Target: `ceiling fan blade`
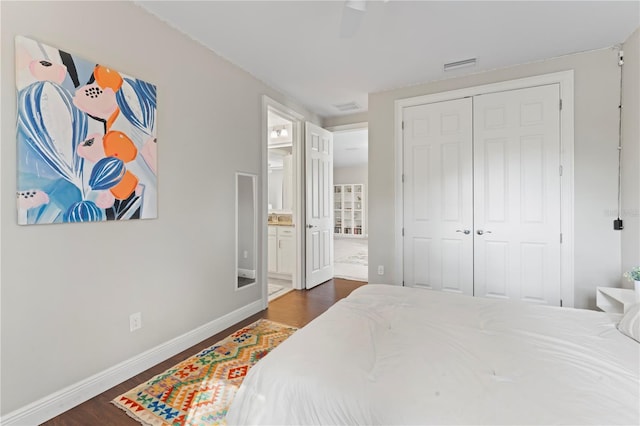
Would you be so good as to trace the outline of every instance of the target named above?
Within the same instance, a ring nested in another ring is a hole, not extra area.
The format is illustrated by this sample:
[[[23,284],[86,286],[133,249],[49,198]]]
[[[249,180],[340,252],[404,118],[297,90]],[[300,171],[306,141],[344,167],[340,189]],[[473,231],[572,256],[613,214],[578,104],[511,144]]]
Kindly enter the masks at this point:
[[[345,3],[345,7],[362,12],[366,11],[367,4],[366,6],[366,0],[346,0]]]
[[[366,9],[366,1],[362,0],[347,0],[344,4],[340,28],[340,38],[350,38],[354,36],[358,30],[364,17]]]

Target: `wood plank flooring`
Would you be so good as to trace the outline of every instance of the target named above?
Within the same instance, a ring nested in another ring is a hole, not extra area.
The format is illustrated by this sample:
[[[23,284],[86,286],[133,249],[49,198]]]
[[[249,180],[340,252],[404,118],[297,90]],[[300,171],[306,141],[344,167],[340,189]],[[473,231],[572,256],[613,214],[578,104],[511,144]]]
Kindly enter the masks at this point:
[[[137,421],[131,418],[121,410],[110,403],[112,399],[189,357],[214,344],[238,329],[255,321],[262,318],[297,327],[302,327],[324,312],[337,301],[345,297],[357,288],[367,283],[340,279],[333,279],[310,290],[292,291],[270,303],[268,309],[258,313],[196,345],[118,385],[74,408],[44,423],[48,426],[125,425],[140,425]]]

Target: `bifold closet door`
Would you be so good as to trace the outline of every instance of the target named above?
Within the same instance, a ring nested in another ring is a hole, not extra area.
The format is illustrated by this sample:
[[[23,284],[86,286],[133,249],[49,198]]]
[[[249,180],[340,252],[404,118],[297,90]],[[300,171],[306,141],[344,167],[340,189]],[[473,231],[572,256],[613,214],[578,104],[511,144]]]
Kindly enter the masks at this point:
[[[484,297],[507,298],[554,305],[559,305],[561,284],[560,265],[560,187],[559,86],[556,84],[538,87],[474,96],[474,295]]]
[[[472,100],[468,98],[403,108],[404,130],[403,134],[404,190],[404,232],[403,263],[404,283],[408,286],[421,286],[434,289],[469,294],[473,294],[472,175]]]

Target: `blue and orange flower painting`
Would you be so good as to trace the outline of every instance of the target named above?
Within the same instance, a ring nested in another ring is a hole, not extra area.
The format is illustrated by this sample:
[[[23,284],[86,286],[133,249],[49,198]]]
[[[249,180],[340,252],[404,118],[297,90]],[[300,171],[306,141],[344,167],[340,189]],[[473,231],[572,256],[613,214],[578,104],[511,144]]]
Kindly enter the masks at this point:
[[[18,224],[36,224],[157,218],[157,187],[156,86],[128,76],[106,66],[85,60],[34,40],[20,36],[16,38],[16,51],[18,175],[17,192]]]

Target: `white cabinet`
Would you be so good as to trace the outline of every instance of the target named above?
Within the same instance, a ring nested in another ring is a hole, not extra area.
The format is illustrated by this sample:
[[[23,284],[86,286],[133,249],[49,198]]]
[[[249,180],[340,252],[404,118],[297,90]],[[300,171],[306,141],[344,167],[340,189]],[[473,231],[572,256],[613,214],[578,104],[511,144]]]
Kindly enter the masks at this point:
[[[277,272],[277,227],[273,226],[268,226],[268,272]]]
[[[294,261],[295,257],[294,248],[294,230],[290,227],[281,227],[283,226],[277,228],[277,272],[284,274],[293,274],[295,265]]]
[[[365,235],[365,215],[364,184],[336,184],[334,187],[334,234],[350,236],[361,237]]]
[[[289,226],[268,226],[268,272],[273,275],[282,275],[288,278],[293,274],[295,267],[295,252],[294,248],[295,240],[295,231],[293,227]]]

